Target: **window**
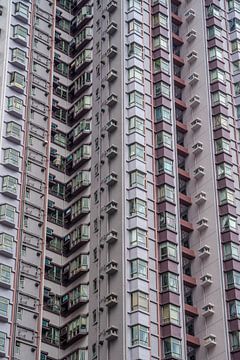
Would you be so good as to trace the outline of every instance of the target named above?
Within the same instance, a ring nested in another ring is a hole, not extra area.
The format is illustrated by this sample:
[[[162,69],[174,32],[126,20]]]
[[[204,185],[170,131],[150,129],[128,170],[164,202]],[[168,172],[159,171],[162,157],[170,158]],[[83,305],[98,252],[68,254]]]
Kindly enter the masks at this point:
[[[168,39],[161,35],[159,35],[153,38],[153,50],[155,50],[159,48],[164,50],[168,51]]]
[[[149,345],[149,336],[148,329],[146,326],[140,325],[135,325],[133,326],[132,327],[132,342],[131,340],[132,346],[138,345],[139,346],[145,346],[145,347]]]
[[[143,146],[138,143],[134,143],[130,145],[129,146],[129,158],[131,159],[136,158],[144,160],[144,146]]]
[[[8,111],[12,111],[16,112],[20,115],[22,115],[23,109],[23,101],[17,97],[13,96],[7,99],[7,109]]]
[[[168,259],[170,260],[177,261],[177,245],[169,242],[164,242],[159,245],[160,259],[160,260],[164,260]]]
[[[236,288],[240,288],[240,272],[233,270],[226,272],[227,289]]]
[[[144,293],[140,291],[136,291],[131,293],[131,309],[132,311],[139,310],[148,311],[148,294]]]
[[[234,331],[230,333],[230,339],[231,351],[235,351],[240,349],[240,331]]]
[[[236,319],[236,318],[240,319],[240,301],[238,300],[234,300],[230,302],[229,303],[229,311],[230,319]]]
[[[221,231],[236,231],[237,229],[237,219],[230,215],[225,215],[221,217],[220,216],[221,227]]]
[[[167,173],[168,174],[173,175],[173,161],[165,157],[164,157],[157,159],[157,174],[159,175],[163,173]]]
[[[131,272],[130,274],[131,278],[138,278],[147,279],[147,262],[140,259],[134,259],[136,260],[131,260],[130,265],[131,263]]]
[[[228,0],[228,11],[236,10],[236,11],[240,12],[240,4],[239,0]]]
[[[239,260],[240,258],[240,256],[239,245],[235,243],[231,242],[230,242],[223,245],[223,254],[224,260],[235,259]]]
[[[235,94],[236,96],[240,94],[240,82],[238,82],[234,84],[234,88]]]
[[[161,58],[159,58],[153,61],[153,69],[154,73],[160,72],[160,71],[165,73],[168,74],[169,74],[170,70],[169,62],[168,61]]]
[[[225,72],[217,68],[215,69],[210,71],[210,79],[211,83],[218,81],[225,83]]]
[[[217,114],[219,115],[213,116],[213,125],[214,129],[220,128],[222,127],[228,129],[228,118],[222,114]]]
[[[155,97],[162,96],[170,97],[170,85],[168,85],[168,84],[161,81],[162,82],[159,82],[155,84],[154,85],[154,95]]]
[[[129,132],[137,132],[143,134],[144,134],[144,120],[136,116],[132,116],[134,117],[129,118]]]
[[[130,245],[133,246],[141,246],[146,247],[147,236],[146,231],[139,228],[135,228],[135,229],[130,230],[130,237],[129,235],[130,241]]]
[[[132,216],[141,216],[146,217],[147,211],[147,209],[146,202],[140,199],[136,198],[135,198],[129,201],[129,215]]]
[[[14,39],[18,40],[25,43],[27,42],[28,32],[28,30],[22,26],[20,25],[15,25],[13,28],[13,35]]]
[[[155,121],[156,122],[164,121],[168,123],[169,123],[173,122],[171,120],[171,111],[170,109],[165,107],[166,106],[160,106],[154,109]]]
[[[216,154],[220,153],[221,152],[230,153],[230,141],[223,138],[218,138],[220,139],[215,140],[215,144]]]
[[[221,9],[215,5],[213,4],[212,4],[206,8],[207,12],[207,17],[215,16],[217,17],[221,17]]]
[[[232,18],[229,22],[229,29],[230,33],[231,31],[240,30],[240,20],[237,18]]]
[[[13,250],[13,241],[14,237],[13,236],[6,233],[1,233],[0,236],[0,252],[1,250],[3,251],[9,253],[7,254],[12,254]]]
[[[128,106],[138,106],[142,108],[144,104],[144,98],[142,93],[141,95],[141,93],[137,91],[132,91],[134,92],[129,93],[129,101]]]
[[[97,347],[95,342],[92,346],[92,358],[96,358],[97,354]]]
[[[159,229],[162,230],[163,230],[167,229],[175,231],[176,229],[176,216],[174,214],[167,212],[161,212],[159,215]]]
[[[240,60],[237,60],[232,63],[233,69],[233,73],[235,74],[240,72]]]
[[[15,223],[15,216],[16,208],[14,206],[7,204],[3,204],[1,205],[0,206],[0,221],[5,221],[9,222],[13,224]]]
[[[178,339],[171,337],[163,339],[163,343],[164,359],[168,359],[173,357],[175,359],[180,359],[182,358],[182,354],[181,341]]]
[[[6,192],[10,193],[14,195],[17,195],[17,190],[18,182],[17,178],[15,178],[11,176],[4,176],[2,179],[2,192]]]
[[[159,202],[166,201],[173,202],[174,204],[175,198],[175,194],[174,189],[173,187],[166,184],[164,184],[159,187],[158,186],[157,193],[157,201]]]
[[[93,281],[93,290],[95,293],[98,289],[98,284],[97,279],[96,277]]]
[[[133,56],[137,56],[138,57],[143,58],[143,47],[135,42],[133,42],[128,45],[128,55],[129,57]]]
[[[20,2],[16,3],[15,4],[15,13],[16,15],[20,15],[21,17],[22,19],[22,17],[26,19],[27,22],[28,20],[29,10],[28,6],[25,5]]]
[[[17,72],[14,72],[10,74],[10,86],[14,86],[14,87],[19,89],[20,90],[24,90],[26,84],[25,83],[25,77],[21,74]]]
[[[137,170],[130,172],[130,187],[140,187],[145,188],[145,174]]]
[[[210,39],[214,37],[218,37],[221,38],[222,36],[222,32],[220,27],[214,25],[210,27],[208,27],[208,39]]]
[[[231,170],[232,166],[230,164],[226,163],[222,163],[217,165],[217,178],[218,180],[224,178],[222,177],[226,177],[231,178],[232,176],[232,172]]]
[[[167,291],[178,292],[179,290],[178,275],[175,274],[170,272],[166,272],[160,275],[161,285],[161,291],[163,292]]]
[[[141,12],[142,5],[142,1],[140,0],[128,0],[128,10],[140,10]]]
[[[163,26],[163,27],[167,28],[168,24],[168,17],[160,13],[157,13],[152,16],[152,21],[153,27],[159,26]]]
[[[227,98],[225,93],[224,95],[224,93],[220,91],[217,91],[211,94],[212,106],[221,105],[226,106],[227,104]]]
[[[6,284],[6,285],[10,285],[11,283],[11,267],[3,264],[0,264],[0,282]]]
[[[97,322],[97,313],[95,309],[92,313],[93,323],[94,324],[98,323]]]
[[[26,52],[18,48],[16,48],[12,50],[12,61],[15,62],[19,63],[25,66],[26,62]]]
[[[9,299],[8,299],[4,297],[0,296],[0,318],[1,316],[7,319],[8,315]]]
[[[156,147],[158,148],[164,146],[165,146],[171,149],[172,147],[172,135],[164,131],[161,131],[156,134]]]
[[[0,353],[4,353],[2,354],[6,353],[6,333],[5,333],[1,331],[0,332]]]
[[[233,53],[236,52],[240,51],[240,40],[238,39],[236,39],[232,41],[231,44],[232,51]]]
[[[11,121],[12,122],[8,122],[6,126],[6,136],[9,138],[15,139],[19,142],[21,138],[21,132],[22,130],[21,125],[20,125],[16,123]]]
[[[128,70],[128,79],[129,81],[134,80],[139,80],[141,83],[143,80],[143,70],[135,66],[134,66],[129,69]]]
[[[178,306],[171,304],[166,304],[162,306],[162,323],[165,324],[170,324],[180,325],[180,309]]]
[[[132,20],[128,23],[128,31],[129,33],[134,32],[141,34],[142,32],[142,23],[134,19]]]
[[[209,49],[209,59],[210,61],[218,59],[219,60],[223,60],[223,50],[221,48],[215,47],[213,47]]]
[[[235,204],[235,200],[234,193],[233,191],[227,188],[222,188],[224,189],[219,190],[219,203],[220,205],[229,204],[233,205]]]

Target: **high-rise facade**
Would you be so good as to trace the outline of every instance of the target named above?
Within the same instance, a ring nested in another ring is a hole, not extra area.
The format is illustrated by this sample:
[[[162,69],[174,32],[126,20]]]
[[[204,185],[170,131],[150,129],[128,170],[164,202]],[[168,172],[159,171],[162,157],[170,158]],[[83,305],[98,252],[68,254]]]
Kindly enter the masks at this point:
[[[13,360],[240,360],[240,242],[239,237],[240,213],[240,0],[0,0],[0,317],[0,359]]]

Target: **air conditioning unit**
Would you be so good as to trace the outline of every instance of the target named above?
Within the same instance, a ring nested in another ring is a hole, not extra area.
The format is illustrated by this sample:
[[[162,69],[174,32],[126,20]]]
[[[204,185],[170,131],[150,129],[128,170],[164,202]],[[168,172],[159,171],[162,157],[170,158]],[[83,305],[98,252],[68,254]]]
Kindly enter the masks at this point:
[[[198,118],[194,119],[191,123],[191,128],[193,131],[197,131],[202,125],[202,120]]]
[[[199,258],[203,259],[209,256],[210,254],[210,247],[207,245],[202,246],[198,251],[199,253]]]
[[[202,152],[203,150],[203,143],[199,141],[200,142],[195,143],[192,147],[192,150],[195,155],[196,155]]]
[[[204,218],[200,219],[197,223],[197,230],[200,232],[207,229],[208,227],[208,220],[207,218]]]
[[[189,76],[188,80],[190,85],[192,86],[198,82],[199,80],[199,74],[194,72],[194,73]]]
[[[204,288],[209,286],[213,283],[212,279],[212,275],[207,273],[207,274],[204,275],[200,278],[201,282],[201,286]]]
[[[197,95],[193,96],[189,101],[189,105],[192,107],[190,108],[194,108],[200,104],[200,97]]]
[[[185,14],[185,18],[187,22],[189,22],[193,20],[196,15],[194,10],[193,9],[189,9]]]
[[[192,30],[187,33],[186,38],[188,42],[191,42],[196,39],[197,34],[195,30],[192,29]]]
[[[210,303],[206,305],[202,308],[203,311],[202,316],[205,317],[205,318],[210,316],[214,314],[214,305],[211,303]]]
[[[203,339],[204,341],[204,347],[207,348],[207,349],[212,347],[216,345],[216,336],[212,334],[211,334],[207,336]]]
[[[197,60],[198,56],[198,55],[197,51],[194,50],[187,55],[187,60],[190,64]]]
[[[205,201],[206,203],[206,192],[202,191],[200,192],[196,195],[195,196],[195,203],[198,205],[200,205],[204,203]]]
[[[205,170],[203,166],[200,166],[194,170],[193,174],[194,178],[198,180],[199,179],[205,175]]]

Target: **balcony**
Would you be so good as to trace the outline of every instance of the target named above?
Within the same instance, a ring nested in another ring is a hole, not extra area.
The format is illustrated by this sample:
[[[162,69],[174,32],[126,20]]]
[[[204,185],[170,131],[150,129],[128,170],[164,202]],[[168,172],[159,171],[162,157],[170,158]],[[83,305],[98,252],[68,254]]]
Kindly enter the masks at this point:
[[[196,39],[197,34],[195,30],[192,29],[192,30],[187,33],[186,35],[186,39],[189,43]]]
[[[213,283],[212,279],[212,275],[207,273],[208,274],[206,274],[201,277],[200,276],[201,285],[204,289],[205,288],[209,286]]]
[[[110,134],[111,133],[117,129],[117,120],[111,119],[106,125],[106,132],[107,130]]]
[[[197,205],[201,205],[206,202],[207,198],[206,196],[206,192],[202,191],[200,192],[196,195],[195,196],[195,202]]]
[[[118,203],[116,201],[112,201],[110,202],[106,205],[105,210],[108,215],[112,215],[113,214],[117,211],[118,207]]]
[[[189,9],[184,15],[187,22],[189,23],[194,19],[196,15],[194,10],[193,9]]]
[[[105,181],[108,186],[112,186],[116,184],[118,180],[117,179],[118,177],[116,173],[113,172],[109,174],[105,179]]]
[[[115,22],[111,22],[108,26],[106,32],[107,30],[107,32],[110,36],[114,34],[117,30],[117,23]]]
[[[105,270],[108,275],[112,275],[118,271],[118,263],[116,261],[112,260],[107,264],[106,265]]]
[[[106,156],[109,160],[112,159],[117,156],[117,152],[118,152],[117,146],[113,145],[111,145],[106,151],[105,156],[106,154]]]
[[[207,245],[202,246],[198,251],[199,255],[199,258],[204,259],[208,257],[209,255],[210,257],[210,247]]]
[[[189,104],[191,108],[196,108],[200,103],[200,97],[197,95],[193,96],[189,101]]]
[[[211,303],[208,304],[202,308],[202,316],[206,318],[213,315],[214,313],[214,305]]]
[[[192,64],[194,62],[198,59],[198,53],[195,51],[190,52],[187,56],[187,59],[188,63]]]
[[[197,224],[197,229],[200,233],[201,232],[207,229],[208,227],[208,220],[207,218],[203,218],[199,220],[198,222],[197,220],[196,226]]]
[[[191,128],[194,132],[201,128],[202,124],[202,120],[198,118],[194,119],[191,123]]]
[[[118,298],[116,294],[114,293],[110,293],[105,299],[105,305],[109,308],[113,307],[113,306],[117,305],[118,301]]]
[[[113,94],[112,94],[107,98],[106,102],[106,105],[110,107],[111,108],[117,104],[118,100],[118,99],[117,95]]]
[[[118,337],[118,328],[114,326],[112,326],[107,329],[106,330],[106,340],[109,341],[113,341],[117,339]]]
[[[211,334],[207,336],[203,339],[204,341],[204,347],[208,349],[212,347],[216,346],[216,336],[212,334]]]
[[[201,178],[205,175],[205,171],[204,167],[200,166],[194,170],[193,175],[196,180],[199,180]]]
[[[118,239],[117,235],[118,235],[117,231],[113,230],[109,232],[106,236],[105,240],[107,244],[111,244],[115,243]]]

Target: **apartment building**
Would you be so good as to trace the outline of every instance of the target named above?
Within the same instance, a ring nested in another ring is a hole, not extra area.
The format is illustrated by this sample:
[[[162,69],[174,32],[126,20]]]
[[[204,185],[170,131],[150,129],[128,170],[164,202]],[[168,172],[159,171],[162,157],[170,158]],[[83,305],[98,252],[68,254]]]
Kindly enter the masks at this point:
[[[240,0],[0,0],[0,177],[0,359],[9,360],[240,360],[240,259],[239,244],[240,208],[240,122]]]

